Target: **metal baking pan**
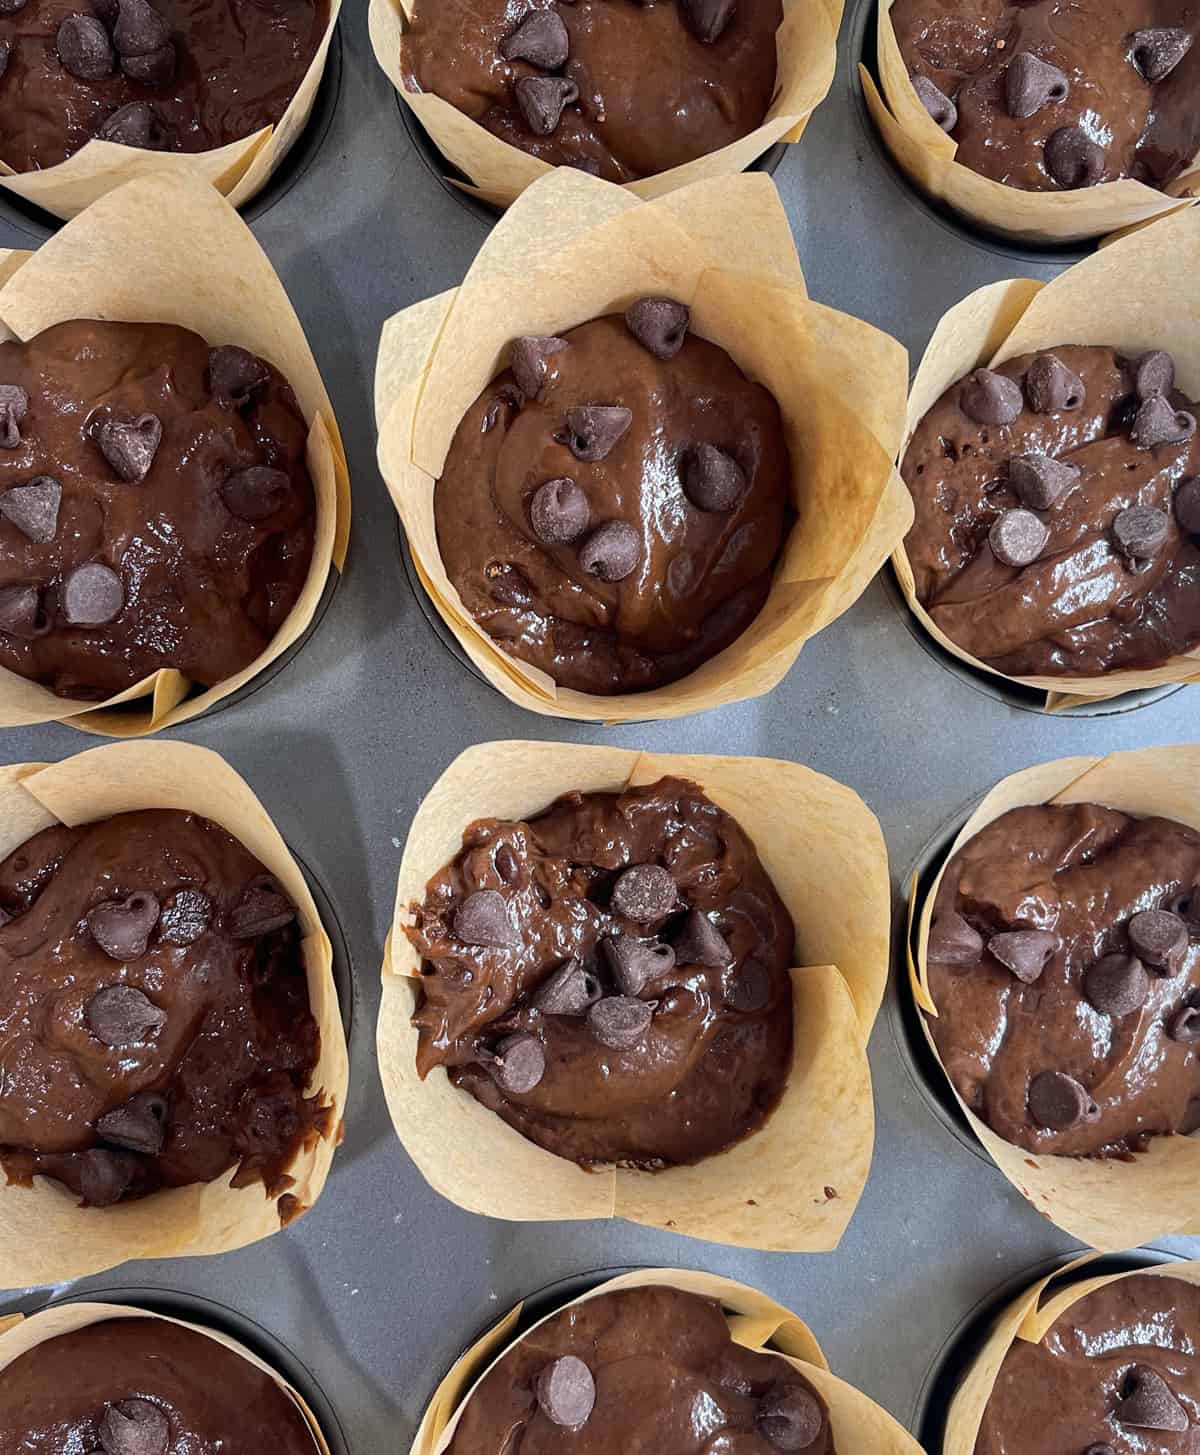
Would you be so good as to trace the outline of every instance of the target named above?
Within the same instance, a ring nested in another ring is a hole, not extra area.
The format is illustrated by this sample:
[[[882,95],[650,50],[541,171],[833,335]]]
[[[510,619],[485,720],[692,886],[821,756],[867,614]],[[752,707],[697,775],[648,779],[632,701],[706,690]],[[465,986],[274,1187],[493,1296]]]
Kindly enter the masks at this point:
[[[759,1286],[809,1320],[833,1367],[908,1424],[934,1357],[975,1304],[1036,1262],[1061,1257],[1074,1246],[945,1127],[899,1050],[889,1003],[871,1041],[878,1119],[875,1164],[863,1201],[838,1252],[810,1257],[734,1250],[619,1223],[511,1225],[476,1217],[447,1204],[424,1183],[394,1138],[377,1077],[373,1042],[380,966],[407,822],[435,778],[462,749],[481,740],[526,737],[698,753],[742,752],[795,759],[855,787],[882,820],[897,885],[931,839],[998,779],[1036,761],[1195,738],[1199,690],[1192,686],[1131,711],[1095,717],[1033,713],[946,670],[913,633],[896,591],[882,576],[847,614],[808,645],[790,675],[770,696],[688,719],[613,728],[553,721],[517,710],[450,656],[406,577],[393,508],[377,472],[371,390],[379,327],[395,310],[457,284],[492,222],[441,183],[407,127],[368,44],[365,0],[347,0],[341,23],[340,89],[318,105],[317,132],[297,144],[302,170],[250,223],[282,277],[311,340],[347,442],[356,509],[347,570],[322,621],[286,669],[239,702],[170,734],[220,750],[248,780],[287,839],[329,891],[354,956],[357,976],[345,1142],[319,1205],[284,1234],[218,1259],[139,1263],[71,1287],[72,1296],[121,1286],[207,1299],[258,1325],[302,1362],[331,1404],[352,1455],[403,1455],[434,1386],[472,1336],[532,1290],[599,1268],[634,1265],[700,1266]],[[1022,250],[975,235],[930,207],[895,170],[874,135],[859,96],[856,65],[871,37],[872,0],[849,0],[835,85],[798,146],[786,149],[775,171],[814,298],[888,329],[918,357],[941,314],[970,290],[1008,276],[1052,277],[1071,257]],[[89,745],[79,732],[56,725],[0,733],[0,760],[58,759]],[[32,247],[28,221],[1,212],[0,246]],[[1168,1249],[1200,1258],[1200,1240],[1175,1239]]]

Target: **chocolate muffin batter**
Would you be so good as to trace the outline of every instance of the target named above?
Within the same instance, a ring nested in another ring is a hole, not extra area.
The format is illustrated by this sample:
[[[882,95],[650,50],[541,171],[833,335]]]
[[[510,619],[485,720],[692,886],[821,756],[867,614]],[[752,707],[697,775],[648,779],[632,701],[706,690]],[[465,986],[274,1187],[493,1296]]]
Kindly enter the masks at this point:
[[[319,1032],[310,1009],[295,909],[257,860],[223,829],[191,813],[148,809],[77,827],[55,826],[34,836],[0,864],[0,1161],[11,1181],[27,1182],[35,1173],[55,1177],[97,1207],[171,1186],[211,1181],[236,1165],[235,1187],[261,1182],[287,1217],[295,1214],[287,1168],[305,1142],[327,1130],[328,1108],[303,1093],[319,1057]]]
[[[1057,1319],[1039,1344],[1017,1339],[1005,1356],[975,1444],[975,1455],[1163,1455],[1200,1455],[1200,1289],[1179,1279],[1136,1275],[1110,1283],[1082,1298]]]
[[[472,617],[506,652],[546,672],[561,686],[600,695],[651,689],[676,681],[731,644],[762,609],[790,520],[791,466],[778,407],[766,388],[749,381],[723,349],[688,332],[688,309],[668,299],[642,299],[627,312],[590,321],[560,338],[522,338],[512,344],[512,363],[481,394],[457,427],[434,498],[438,543],[446,571]]]
[[[0,343],[0,665],[67,697],[103,700],[163,668],[176,668],[197,683],[212,687],[248,665],[263,652],[295,604],[307,577],[313,549],[316,501],[305,461],[308,429],[289,384],[267,362],[237,347],[211,347],[197,334],[171,325],[77,320],[49,328],[26,343]]]
[[[666,171],[729,145],[762,124],[777,83],[775,33],[782,21],[782,0],[562,0],[558,4],[537,0],[515,6],[504,0],[419,0],[400,52],[406,89],[435,93],[506,142],[552,165],[571,165],[618,183]]]
[[[905,542],[918,597],[937,626],[959,647],[1005,675],[1099,676],[1112,670],[1154,667],[1200,644],[1200,442],[1196,430],[1197,406],[1174,388],[1174,363],[1161,350],[1129,360],[1110,348],[1064,346],[978,371],[952,386],[919,423],[901,466],[916,507],[915,523]]]
[[[0,20],[0,158],[19,173],[60,164],[95,136],[148,149],[198,153],[237,141],[279,121],[309,68],[329,21],[329,0],[5,0]]]
[[[714,1300],[662,1285],[610,1292],[560,1311],[510,1348],[470,1395],[446,1455],[540,1455],[569,1446],[580,1455],[656,1450],[661,1455],[771,1455],[780,1450],[834,1455],[835,1447],[827,1406],[812,1385],[783,1358],[733,1343],[722,1307]]]
[[[614,1163],[650,1169],[698,1161],[756,1130],[778,1102],[791,1064],[793,924],[742,828],[693,784],[667,777],[652,785],[613,793],[568,793],[529,823],[481,819],[465,830],[462,852],[431,880],[408,937],[422,956],[422,1002],[416,1014],[419,1075],[444,1065],[453,1081],[535,1143],[583,1166]]]
[[[957,161],[985,177],[1026,191],[1067,190],[1130,177],[1162,189],[1188,168],[1200,151],[1200,5],[1196,0],[895,0],[890,13],[902,54],[918,94],[934,118],[958,143]]]
[[[938,890],[928,948],[929,989],[939,1014],[928,1021],[943,1065],[963,1100],[1003,1139],[1029,1151],[1071,1155],[1125,1155],[1156,1135],[1191,1132],[1200,1126],[1200,832],[1163,818],[1139,818],[1092,804],[1025,806],[1002,815],[963,846],[950,862]]]
[[[102,1451],[104,1455],[166,1455],[167,1449],[187,1455],[259,1455],[268,1448],[277,1455],[314,1455],[315,1440],[295,1401],[270,1376],[212,1338],[164,1320],[133,1317],[108,1320],[50,1339],[12,1361],[0,1379],[0,1455],[60,1455],[64,1452]]]

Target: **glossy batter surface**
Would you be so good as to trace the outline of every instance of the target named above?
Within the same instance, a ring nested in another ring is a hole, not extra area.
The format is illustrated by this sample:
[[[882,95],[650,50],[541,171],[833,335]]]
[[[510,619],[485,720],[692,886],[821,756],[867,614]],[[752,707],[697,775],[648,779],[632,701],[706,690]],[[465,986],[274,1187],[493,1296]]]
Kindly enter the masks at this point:
[[[793,924],[742,829],[692,783],[666,778],[653,785],[614,793],[568,794],[530,822],[477,821],[465,831],[463,852],[430,881],[409,936],[423,960],[418,1071],[445,1064],[452,1079],[529,1139],[582,1165],[624,1163],[646,1167],[695,1162],[754,1130],[775,1107],[791,1065]],[[618,989],[601,940],[623,932],[644,943],[677,943],[689,908],[707,916],[727,944],[728,965],[679,962],[649,978],[637,996],[654,1009],[644,1038],[625,1050],[597,1042],[584,1014],[547,1014],[536,1006],[538,991],[555,971],[575,957],[597,981],[597,994],[615,995]],[[670,914],[639,925],[615,909],[610,899],[620,870],[647,863],[668,868],[680,899]],[[533,1034],[544,1047],[546,1068],[540,1083],[524,1094],[506,1091],[480,1058],[514,1032]],[[456,931],[454,914],[467,895],[481,888],[499,892],[515,932],[511,949],[465,944]]]

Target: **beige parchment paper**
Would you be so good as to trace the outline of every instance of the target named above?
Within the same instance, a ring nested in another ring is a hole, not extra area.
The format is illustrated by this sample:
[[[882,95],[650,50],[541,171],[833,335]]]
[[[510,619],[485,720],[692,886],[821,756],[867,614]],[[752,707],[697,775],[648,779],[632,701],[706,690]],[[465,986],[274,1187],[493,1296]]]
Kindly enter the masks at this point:
[[[812,113],[829,92],[835,74],[837,37],[845,0],[783,0],[784,19],[776,35],[777,79],[773,99],[762,124],[734,143],[670,170],[623,185],[640,198],[651,199],[694,182],[737,174],[777,142],[799,142]],[[401,43],[413,12],[413,0],[369,0],[369,28],[376,59],[393,86],[446,159],[474,183],[462,189],[494,207],[507,207],[528,185],[556,169],[497,137],[438,96],[406,89],[401,66]],[[427,7],[437,0],[420,0]]]
[[[1200,397],[1200,211],[1189,209],[1118,241],[1063,272],[1048,284],[1021,278],[988,285],[953,307],[939,322],[916,373],[909,398],[904,450],[922,418],[952,384],[982,364],[991,367],[1024,353],[1071,344],[1110,345],[1131,355],[1159,347],[1175,355],[1179,388],[1193,398]],[[1109,699],[1131,691],[1200,680],[1199,646],[1153,669],[1112,671],[1097,677],[1037,676],[1006,678],[1044,692],[1050,710]],[[901,542],[892,561],[907,604],[926,631],[949,653],[990,676],[1004,676],[957,646],[940,631],[917,598],[911,565]]]
[[[1143,1244],[1163,1236],[1200,1234],[1200,1138],[1176,1135],[1151,1138],[1148,1148],[1129,1159],[1075,1158],[1031,1153],[1000,1138],[954,1092],[971,1129],[1009,1182],[1050,1221],[1085,1244],[1108,1253]],[[1176,745],[1108,755],[1057,760],[1011,775],[993,788],[966,822],[947,855],[947,860],[988,824],[1013,808],[1031,804],[1093,802],[1139,816],[1161,815],[1200,830],[1200,745]],[[929,987],[926,956],[933,909],[946,865],[941,868],[918,912],[914,958],[910,949],[910,979],[931,1051],[938,1056],[926,1019],[938,1015]]]
[[[508,699],[542,715],[608,722],[674,717],[765,693],[791,668],[804,642],[854,603],[912,523],[912,500],[892,465],[903,433],[906,355],[898,343],[865,323],[809,301],[786,214],[770,178],[756,174],[704,181],[650,202],[572,169],[560,168],[528,188],[493,229],[460,287],[397,314],[383,326],[375,393],[379,465],[402,521],[422,585],[474,665]],[[776,568],[773,587],[761,614],[732,645],[676,684],[646,692],[604,697],[559,688],[547,675],[507,654],[473,622],[447,575],[437,546],[433,491],[461,416],[506,362],[511,339],[528,333],[557,333],[625,306],[645,293],[667,293],[691,306],[693,330],[724,347],[746,374],[771,390],[780,405],[792,462],[796,520]]]
[[[1025,191],[984,177],[956,161],[957,145],[929,116],[912,85],[890,17],[892,0],[879,0],[877,39],[882,96],[866,66],[860,64],[859,73],[869,111],[881,135],[897,163],[918,186],[982,226],[1028,242],[1056,243],[1091,239],[1136,226],[1190,205],[1200,196],[1200,155],[1163,191],[1129,178],[1078,190],[1046,192]]]
[[[112,1305],[96,1302],[78,1302],[51,1306],[27,1317],[18,1315],[7,1321],[0,1319],[0,1374],[19,1357],[52,1339],[101,1323],[119,1319],[137,1318],[171,1323],[211,1340],[243,1358],[261,1372],[271,1377],[297,1407],[309,1429],[320,1455],[330,1455],[329,1447],[312,1410],[297,1390],[276,1370],[239,1342],[220,1331],[125,1305]]]
[[[428,793],[412,823],[400,868],[394,916],[386,950],[377,1041],[379,1065],[393,1123],[407,1151],[435,1191],[470,1211],[516,1221],[617,1217],[734,1245],[790,1251],[829,1251],[838,1244],[864,1187],[873,1148],[873,1105],[865,1045],[885,988],[889,945],[887,857],[879,823],[854,792],[791,761],[654,754],[621,749],[520,741],[476,745],[457,758]],[[747,831],[796,924],[798,956],[806,965],[792,971],[795,1061],[783,1098],[764,1128],[696,1167],[675,1167],[656,1173],[614,1168],[588,1172],[525,1139],[436,1069],[422,1083],[416,1072],[417,1033],[410,1020],[418,1002],[420,962],[404,932],[431,876],[460,851],[462,832],[478,817],[534,817],[567,791],[619,791],[671,773],[693,780]]]
[[[192,682],[177,670],[162,669],[101,704],[62,698],[43,686],[0,667],[0,726],[20,726],[55,720],[105,736],[134,737],[178,725],[210,709],[253,678],[303,636],[312,621],[332,569],[342,571],[350,523],[350,484],[343,446],[331,404],[299,320],[271,263],[233,207],[208,185],[179,173],[137,180],[102,198],[33,253],[0,252],[0,339],[28,339],[51,325],[77,318],[172,323],[194,330],[213,344],[235,343],[264,356],[289,379],[309,427],[307,461],[315,492],[316,530],[309,574],[299,598],[265,651],[243,670],[214,687],[191,694]]]
[[[770,1352],[782,1357],[816,1389],[827,1404],[837,1446],[867,1455],[923,1455],[917,1443],[882,1409],[861,1392],[833,1375],[813,1333],[800,1318],[756,1289],[729,1279],[700,1271],[664,1268],[642,1269],[610,1279],[562,1307],[572,1307],[620,1290],[648,1286],[666,1286],[719,1301],[723,1305],[733,1341],[750,1350]],[[466,1403],[484,1376],[515,1341],[509,1337],[519,1320],[524,1306],[520,1304],[464,1353],[436,1389],[408,1455],[441,1455],[450,1443]],[[525,1337],[562,1309],[555,1309],[520,1337]]]
[[[66,161],[48,168],[18,174],[0,159],[0,186],[64,219],[70,219],[113,190],[139,178],[158,182],[184,175],[212,186],[238,208],[252,199],[269,180],[307,124],[323,76],[342,0],[330,0],[330,14],[324,36],[293,98],[276,125],[264,127],[247,138],[200,153],[155,152],[92,138]]]
[[[295,1180],[288,1194],[306,1209],[315,1203],[325,1184],[340,1133],[348,1082],[348,1057],[332,969],[332,949],[306,881],[282,837],[245,781],[212,750],[177,742],[111,744],[86,751],[52,765],[18,764],[0,776],[0,858],[38,832],[57,823],[73,826],[133,810],[160,808],[195,812],[222,826],[264,864],[298,907],[311,1010],[320,1030],[320,1056],[306,1091],[331,1106],[329,1134],[301,1148],[288,1174]],[[0,1284],[13,1287],[34,1286],[92,1274],[135,1258],[149,1259],[221,1253],[252,1243],[280,1230],[281,1212],[260,1185],[232,1188],[233,1168],[216,1181],[169,1189],[103,1209],[83,1208],[61,1184],[38,1176],[32,1188],[0,1185]]]

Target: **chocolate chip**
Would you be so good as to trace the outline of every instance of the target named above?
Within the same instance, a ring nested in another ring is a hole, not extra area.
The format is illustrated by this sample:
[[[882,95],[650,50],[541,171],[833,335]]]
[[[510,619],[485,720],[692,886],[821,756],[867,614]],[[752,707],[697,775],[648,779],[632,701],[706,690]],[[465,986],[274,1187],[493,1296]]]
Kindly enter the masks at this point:
[[[112,74],[115,58],[112,44],[102,24],[93,16],[73,15],[65,18],[58,28],[56,40],[57,53],[64,68],[79,79],[91,82],[102,79]]]
[[[1174,507],[1176,518],[1182,529],[1192,534],[1200,534],[1200,477],[1192,477],[1181,482],[1174,496]]]
[[[97,443],[104,457],[120,479],[131,483],[143,481],[149,473],[163,437],[163,427],[159,418],[151,413],[145,413],[130,421],[107,420],[98,430]]]
[[[1109,954],[1096,961],[1085,973],[1082,984],[1085,997],[1097,1011],[1115,1018],[1121,1018],[1141,1008],[1149,995],[1149,977],[1143,964],[1135,955]]]
[[[1045,414],[1079,409],[1086,400],[1086,390],[1081,378],[1071,370],[1053,353],[1044,353],[1035,358],[1025,375],[1024,390],[1034,412]]]
[[[1197,1002],[1196,992],[1191,992],[1188,998],[1172,1013],[1167,1023],[1167,1034],[1173,1040],[1182,1044],[1188,1045],[1200,1042],[1200,1006]]]
[[[547,481],[539,487],[531,499],[529,509],[532,528],[538,539],[546,545],[566,544],[579,538],[587,528],[590,520],[590,509],[586,493],[575,481],[565,477]]]
[[[47,543],[55,538],[62,495],[62,485],[50,476],[37,476],[26,484],[12,487],[0,496],[0,513],[30,540],[36,543]]]
[[[947,133],[951,133],[958,124],[958,111],[955,102],[948,96],[929,78],[920,74],[913,74],[910,78],[918,99],[938,126]]]
[[[1131,429],[1131,439],[1139,449],[1148,450],[1163,444],[1179,444],[1188,442],[1196,432],[1196,418],[1188,412],[1175,410],[1168,400],[1160,396],[1151,396],[1142,403],[1135,416]]]
[[[1092,186],[1099,182],[1104,172],[1106,162],[1105,151],[1077,126],[1062,128],[1054,132],[1044,144],[1044,164],[1049,177],[1065,189],[1074,190]]]
[[[159,936],[161,941],[172,946],[185,947],[194,943],[207,931],[212,917],[213,907],[211,899],[202,891],[194,889],[180,889],[170,896],[162,907],[159,923]]]
[[[546,1067],[546,1057],[541,1043],[536,1036],[526,1032],[519,1032],[503,1039],[498,1045],[488,1067],[489,1072],[501,1089],[510,1094],[523,1095],[533,1090],[542,1081]]]
[[[274,880],[266,875],[246,885],[237,904],[229,913],[226,920],[226,926],[231,937],[236,940],[256,939],[284,927],[296,918],[296,909]]]
[[[541,1412],[555,1425],[577,1429],[587,1421],[594,1407],[596,1394],[593,1377],[587,1365],[576,1356],[568,1355],[554,1360],[539,1372],[535,1386],[536,1399]]]
[[[1180,917],[1188,925],[1190,934],[1200,934],[1200,886],[1193,886],[1169,897],[1164,903],[1164,907],[1167,911]]]
[[[165,1141],[168,1104],[166,1097],[156,1092],[141,1092],[135,1094],[124,1104],[101,1116],[96,1123],[96,1131],[104,1140],[122,1148],[150,1155],[160,1154]]]
[[[1180,63],[1191,47],[1192,35],[1187,29],[1180,27],[1154,27],[1136,31],[1131,38],[1129,59],[1145,80],[1154,85],[1167,77]]]
[[[7,449],[16,449],[21,441],[19,426],[26,416],[28,405],[28,393],[22,386],[6,384],[0,386],[0,447]]]
[[[668,870],[657,864],[639,864],[626,869],[618,877],[613,886],[611,898],[612,908],[619,914],[638,923],[644,924],[666,917],[677,906],[678,892],[674,879]]]
[[[124,593],[120,578],[109,567],[97,562],[90,562],[77,567],[65,577],[62,588],[62,610],[68,623],[75,626],[92,627],[107,624],[119,615],[124,605]]]
[[[48,628],[41,611],[39,592],[34,586],[14,586],[0,589],[0,632],[23,639],[31,639],[44,634]]]
[[[167,1015],[136,987],[125,985],[111,985],[98,990],[89,1000],[84,1010],[84,1019],[91,1034],[106,1046],[116,1050],[142,1043],[166,1024]]]
[[[113,41],[117,51],[122,57],[145,55],[162,47],[170,41],[170,32],[162,18],[147,0],[119,0],[118,16],[113,33]]]
[[[520,876],[520,863],[511,846],[506,843],[501,843],[497,848],[493,860],[497,873],[504,882],[510,885],[516,883]]]
[[[1044,930],[1017,930],[998,933],[990,938],[987,945],[988,952],[1023,983],[1030,984],[1039,979],[1053,955],[1061,948],[1061,941],[1057,935]]]
[[[84,1203],[94,1207],[106,1207],[117,1203],[133,1182],[137,1167],[135,1159],[127,1153],[103,1148],[90,1148],[79,1155],[80,1190]]]
[[[949,911],[937,917],[931,928],[926,958],[933,963],[975,965],[981,960],[984,949],[984,942],[981,934],[955,911]]]
[[[566,442],[574,457],[585,462],[604,461],[629,429],[632,422],[632,410],[622,406],[586,405],[568,409],[566,417]]]
[[[555,336],[524,336],[513,341],[510,352],[510,368],[517,384],[525,398],[536,399],[540,397],[548,374],[548,360],[570,346],[568,340]]]
[[[1116,1411],[1116,1421],[1128,1427],[1176,1432],[1181,1433],[1189,1429],[1190,1420],[1186,1410],[1157,1371],[1145,1365],[1134,1365],[1125,1376],[1121,1389],[1121,1398]]]
[[[747,960],[731,979],[724,989],[724,998],[733,1009],[747,1014],[760,1012],[769,1004],[771,997],[771,976],[767,966],[760,961],[752,958]]]
[[[981,368],[975,371],[964,380],[960,393],[960,409],[973,421],[980,424],[1001,426],[1010,424],[1018,418],[1025,405],[1020,385],[1010,378],[990,370]]]
[[[1032,117],[1046,105],[1065,101],[1070,93],[1070,83],[1067,74],[1058,67],[1029,52],[1019,52],[1012,58],[1005,72],[1006,107],[1010,116],[1020,119]]]
[[[119,16],[119,6],[120,0],[91,0],[92,11],[105,27],[110,30],[114,27]]]
[[[606,997],[594,1003],[587,1011],[587,1028],[595,1040],[612,1049],[628,1049],[639,1043],[644,1037],[652,1019],[653,1009],[652,1004],[627,996],[619,995]]]
[[[106,1455],[165,1455],[170,1439],[169,1421],[165,1413],[152,1403],[135,1397],[108,1407],[101,1419],[99,1429],[101,1444]]]
[[[709,444],[698,444],[689,449],[684,456],[683,475],[683,487],[688,498],[697,508],[707,512],[726,513],[733,510],[744,496],[748,487],[746,476],[741,467],[731,456]]]
[[[691,909],[688,914],[674,943],[676,962],[683,965],[698,964],[713,968],[723,968],[732,963],[733,956],[723,936],[706,914],[697,909]]]
[[[1174,387],[1175,368],[1172,356],[1163,350],[1145,352],[1134,361],[1133,372],[1135,391],[1140,401],[1155,396],[1169,397]]]
[[[1189,938],[1187,925],[1181,917],[1162,908],[1137,913],[1130,920],[1127,926],[1130,944],[1134,952],[1146,965],[1158,968],[1169,968],[1187,948]]]
[[[1047,454],[1032,453],[1015,457],[1009,461],[1009,483],[1024,505],[1033,510],[1045,510],[1051,508],[1065,492],[1079,479],[1081,472],[1078,467],[1056,460]]]
[[[107,901],[96,906],[87,913],[86,920],[93,938],[106,955],[118,961],[130,961],[145,955],[150,935],[159,919],[160,907],[158,899],[150,890],[138,890],[123,900]]]
[[[683,0],[684,13],[689,28],[702,43],[711,44],[717,40],[729,24],[736,10],[736,0]]]
[[[1150,507],[1138,505],[1126,508],[1119,512],[1113,523],[1113,535],[1122,553],[1131,560],[1150,560],[1159,553],[1167,541],[1169,533],[1169,516],[1164,512]]]
[[[209,391],[221,407],[233,410],[240,409],[246,405],[255,391],[262,387],[270,378],[270,369],[262,359],[245,349],[230,344],[211,349],[209,356]]]
[[[760,1434],[779,1450],[792,1451],[809,1449],[817,1442],[825,1423],[822,1408],[812,1393],[800,1386],[776,1381],[759,1400],[755,1415],[755,1425]]]
[[[508,915],[506,902],[497,890],[483,889],[470,893],[457,907],[453,919],[453,931],[457,938],[469,945],[494,948],[512,948],[516,938]]]
[[[109,115],[97,131],[97,136],[101,139],[122,145],[147,150],[164,150],[166,145],[165,131],[159,115],[151,105],[145,102],[135,101],[118,108]]]
[[[581,1016],[594,1003],[601,998],[602,993],[598,980],[584,969],[578,958],[572,958],[552,973],[538,988],[533,997],[533,1006],[544,1014],[554,1015]]]
[[[564,107],[578,99],[579,91],[576,83],[561,77],[537,77],[519,78],[514,87],[516,100],[529,131],[535,135],[546,136],[553,134],[559,125]]]
[[[619,934],[606,937],[600,944],[617,988],[623,995],[636,996],[640,994],[649,980],[672,969],[676,962],[676,954],[672,946],[659,942],[647,944],[630,935]]]
[[[258,523],[274,515],[284,506],[292,492],[290,477],[282,470],[264,465],[254,465],[229,476],[220,486],[220,492],[225,505],[234,516],[249,523]]]
[[[1057,1071],[1044,1071],[1035,1076],[1030,1084],[1028,1095],[1028,1107],[1033,1120],[1043,1128],[1056,1131],[1065,1130],[1081,1122],[1098,1120],[1100,1114],[1098,1106],[1081,1084],[1071,1076]]]
[[[1039,517],[1027,509],[1014,508],[1003,511],[992,525],[988,538],[994,556],[1004,564],[1014,568],[1022,568],[1036,561],[1041,555],[1049,538],[1049,529]]]
[[[580,565],[585,572],[607,582],[615,582],[625,579],[636,569],[641,557],[641,544],[639,536],[632,526],[622,521],[609,521],[601,525],[589,535],[579,552]]]
[[[145,54],[134,56],[122,56],[120,63],[122,72],[130,79],[149,86],[163,86],[170,82],[174,75],[176,64],[176,51],[174,45],[170,42]]]
[[[667,297],[652,296],[640,299],[629,306],[624,315],[626,326],[640,344],[660,360],[668,360],[675,357],[681,350],[690,324],[690,311],[687,306]]]
[[[565,64],[569,51],[569,37],[564,22],[556,10],[551,9],[531,12],[511,34],[502,40],[499,47],[501,55],[507,60],[523,60],[536,67],[546,70],[557,70]]]

